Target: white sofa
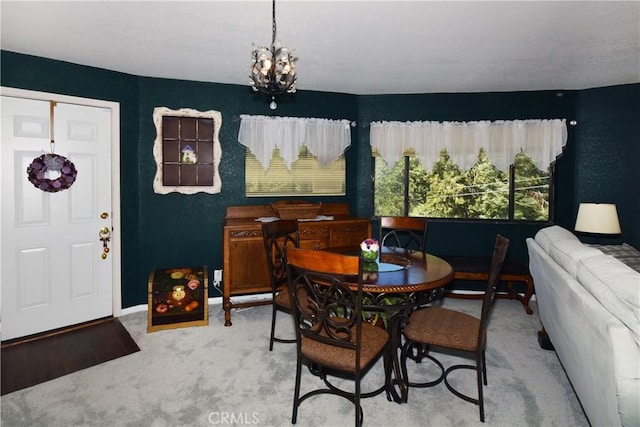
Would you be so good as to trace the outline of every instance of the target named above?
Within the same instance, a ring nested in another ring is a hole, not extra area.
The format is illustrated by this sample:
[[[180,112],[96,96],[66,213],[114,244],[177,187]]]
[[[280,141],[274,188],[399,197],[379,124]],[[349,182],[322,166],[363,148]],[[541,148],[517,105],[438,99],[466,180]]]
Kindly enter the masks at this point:
[[[533,278],[540,320],[570,380],[592,426],[640,426],[640,273],[611,256],[603,254],[600,250],[583,244],[570,231],[558,226],[551,226],[540,230],[534,237],[527,239],[530,272]]]

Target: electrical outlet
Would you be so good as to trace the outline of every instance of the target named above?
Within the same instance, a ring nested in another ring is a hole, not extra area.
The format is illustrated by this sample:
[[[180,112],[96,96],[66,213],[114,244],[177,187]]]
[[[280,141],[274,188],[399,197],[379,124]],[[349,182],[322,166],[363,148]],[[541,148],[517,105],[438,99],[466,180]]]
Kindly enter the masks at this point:
[[[214,270],[214,282],[218,283],[222,281],[222,270],[220,269],[216,270]]]

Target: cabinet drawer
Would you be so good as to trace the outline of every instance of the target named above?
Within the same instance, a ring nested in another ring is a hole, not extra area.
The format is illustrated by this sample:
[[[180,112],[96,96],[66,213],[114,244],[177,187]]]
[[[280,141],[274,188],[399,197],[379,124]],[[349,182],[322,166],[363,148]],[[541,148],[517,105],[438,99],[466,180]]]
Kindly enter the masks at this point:
[[[340,225],[335,225],[331,230],[330,243],[332,247],[349,246],[358,246],[362,241],[368,237],[369,227],[367,224],[342,224]]]
[[[328,239],[330,234],[330,226],[328,223],[314,224],[302,222],[298,225],[300,241],[306,240],[319,239]]]
[[[329,247],[329,242],[328,238],[326,239],[310,239],[300,240],[300,248],[305,249],[323,249]]]

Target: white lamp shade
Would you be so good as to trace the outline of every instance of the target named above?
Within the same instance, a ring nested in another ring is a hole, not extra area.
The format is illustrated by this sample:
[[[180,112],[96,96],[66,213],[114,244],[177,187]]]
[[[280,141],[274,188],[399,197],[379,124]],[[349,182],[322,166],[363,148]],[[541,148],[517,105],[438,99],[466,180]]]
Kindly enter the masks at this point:
[[[615,204],[585,203],[580,203],[575,226],[575,231],[599,234],[620,234],[621,232],[616,206]]]

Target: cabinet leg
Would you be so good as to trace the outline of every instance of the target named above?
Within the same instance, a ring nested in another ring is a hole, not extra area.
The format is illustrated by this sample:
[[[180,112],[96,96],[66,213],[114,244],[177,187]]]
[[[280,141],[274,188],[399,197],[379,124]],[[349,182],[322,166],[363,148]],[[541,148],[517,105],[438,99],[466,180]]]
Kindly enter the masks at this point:
[[[232,326],[231,317],[231,303],[230,298],[226,297],[223,296],[223,305],[224,315],[225,321],[224,326]]]
[[[526,288],[524,297],[520,295],[520,294],[513,290],[513,281],[509,281],[507,285],[507,293],[511,299],[515,299],[521,302],[527,314],[531,315],[533,312],[529,305],[530,300],[533,294],[533,282],[527,277],[522,277],[521,281],[525,284]]]

